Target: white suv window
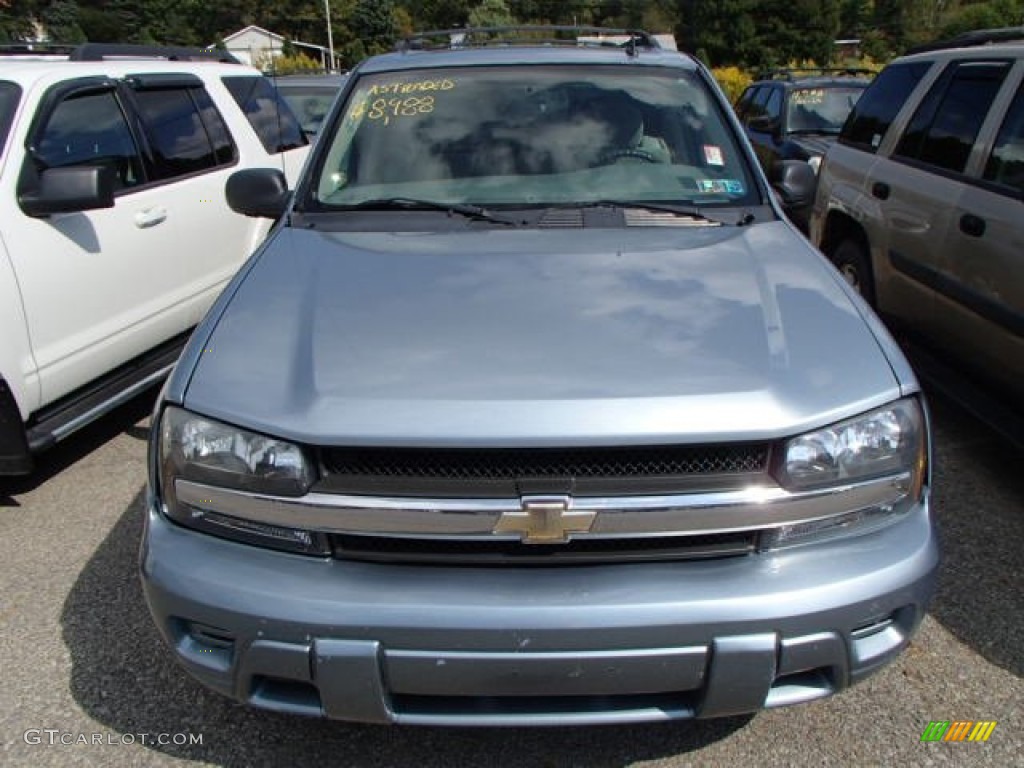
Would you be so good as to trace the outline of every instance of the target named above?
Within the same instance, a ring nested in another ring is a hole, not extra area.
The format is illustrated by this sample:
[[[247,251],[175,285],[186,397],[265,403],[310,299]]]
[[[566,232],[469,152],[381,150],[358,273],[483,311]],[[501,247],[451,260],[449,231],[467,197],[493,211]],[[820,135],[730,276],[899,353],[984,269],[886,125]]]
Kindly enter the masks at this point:
[[[21,92],[21,88],[17,84],[0,80],[0,156],[3,151]]]
[[[51,168],[78,165],[97,165],[113,167],[116,187],[127,188],[141,183],[143,178],[140,154],[114,90],[110,88],[99,91],[93,90],[68,96],[54,108],[36,141],[31,157],[38,172]]]
[[[224,84],[245,115],[267,152],[272,155],[309,144],[307,138],[298,120],[285,100],[269,81],[263,77],[241,76],[230,76],[222,78]]]
[[[236,160],[236,152],[227,129],[207,93],[200,87],[173,87],[139,90],[134,95],[153,150],[153,179],[168,179],[231,164]]]

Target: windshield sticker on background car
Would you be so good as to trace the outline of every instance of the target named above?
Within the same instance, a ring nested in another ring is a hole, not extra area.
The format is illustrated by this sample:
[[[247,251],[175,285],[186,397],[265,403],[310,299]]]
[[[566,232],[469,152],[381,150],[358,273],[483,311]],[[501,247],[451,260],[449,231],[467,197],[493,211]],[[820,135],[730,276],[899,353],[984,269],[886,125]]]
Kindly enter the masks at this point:
[[[795,105],[816,105],[823,104],[825,100],[825,93],[823,89],[809,89],[807,90],[797,90],[792,92],[791,99],[791,103]]]
[[[711,194],[717,194],[740,195],[744,194],[745,186],[741,181],[732,179],[701,179],[697,181],[698,190],[702,193]]]
[[[716,145],[703,145],[703,149],[706,163],[712,165],[723,166],[725,163],[723,154],[721,148]]]
[[[702,179],[698,181],[699,191],[703,193],[717,193],[721,194],[726,192],[725,184],[722,180],[714,179]]]

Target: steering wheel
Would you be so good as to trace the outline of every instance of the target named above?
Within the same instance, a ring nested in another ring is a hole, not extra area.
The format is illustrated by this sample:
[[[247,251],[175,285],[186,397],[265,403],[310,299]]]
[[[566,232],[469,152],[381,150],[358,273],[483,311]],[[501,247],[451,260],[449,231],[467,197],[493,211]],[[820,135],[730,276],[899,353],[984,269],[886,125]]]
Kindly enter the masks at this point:
[[[634,148],[621,148],[610,150],[602,154],[595,165],[604,165],[612,163],[622,158],[636,159],[655,164],[659,162],[653,154],[645,150]]]

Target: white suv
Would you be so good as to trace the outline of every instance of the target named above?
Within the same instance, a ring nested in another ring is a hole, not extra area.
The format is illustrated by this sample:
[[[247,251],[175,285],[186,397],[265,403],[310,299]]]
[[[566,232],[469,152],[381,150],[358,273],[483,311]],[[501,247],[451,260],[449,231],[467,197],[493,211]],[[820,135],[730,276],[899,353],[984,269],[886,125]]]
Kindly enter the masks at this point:
[[[294,181],[309,149],[293,113],[283,106],[272,85],[254,69],[221,61],[126,58],[123,51],[85,46],[64,59],[7,57],[0,66],[0,475],[29,472],[33,455],[155,382],[169,370],[188,334],[271,225],[271,220],[246,218],[231,211],[224,200],[225,179],[238,168],[275,166]]]

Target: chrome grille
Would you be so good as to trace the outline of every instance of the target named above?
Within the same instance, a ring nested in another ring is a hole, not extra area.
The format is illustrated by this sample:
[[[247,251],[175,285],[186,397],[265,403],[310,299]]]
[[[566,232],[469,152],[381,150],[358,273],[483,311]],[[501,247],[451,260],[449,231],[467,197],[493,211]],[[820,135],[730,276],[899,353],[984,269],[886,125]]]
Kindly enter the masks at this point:
[[[513,497],[526,493],[570,493],[577,495],[620,493],[627,495],[739,485],[740,480],[767,473],[769,449],[765,442],[723,445],[476,449],[364,448],[352,447],[324,449],[323,456],[325,475],[323,489],[353,493]]]

